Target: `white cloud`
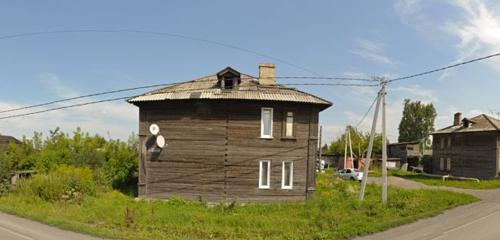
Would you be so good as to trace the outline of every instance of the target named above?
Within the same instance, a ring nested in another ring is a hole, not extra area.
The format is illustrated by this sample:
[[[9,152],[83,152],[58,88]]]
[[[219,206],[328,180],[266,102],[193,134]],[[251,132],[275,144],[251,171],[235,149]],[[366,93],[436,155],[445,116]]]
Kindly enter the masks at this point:
[[[64,85],[58,75],[51,73],[44,73],[37,76],[37,77],[41,83],[43,83],[46,87],[48,89],[54,92],[58,97],[65,98],[69,98],[73,97],[78,96],[78,92]]]
[[[438,97],[436,93],[432,90],[430,89],[426,89],[417,84],[414,85],[393,87],[389,88],[389,91],[395,92],[410,97],[416,98],[421,101],[425,103],[434,103],[438,101]]]
[[[385,55],[384,50],[384,45],[380,43],[364,39],[357,39],[356,42],[357,42],[358,48],[352,51],[352,53],[357,55],[368,60],[369,60],[380,63],[387,64],[394,64],[398,63]]]
[[[138,109],[122,100],[115,102],[108,102],[85,106],[55,111],[39,114],[21,117],[0,120],[0,133],[7,135],[12,135],[19,138],[23,136],[31,137],[34,131],[46,133],[50,130],[60,127],[62,131],[70,133],[80,126],[83,131],[104,136],[104,137],[115,138],[126,140],[133,131],[137,133]],[[57,75],[53,74],[45,74],[42,78],[48,89],[52,91],[59,97],[63,98],[81,95],[75,90],[64,85]],[[49,108],[97,100],[88,98],[75,101],[51,105],[44,108],[37,108],[0,114],[0,117],[41,110]],[[15,102],[0,102],[0,109],[11,109],[24,106]]]
[[[500,51],[500,6],[494,1],[472,0],[451,0],[440,2],[433,2],[417,0],[400,0],[393,6],[396,13],[401,19],[401,21],[430,36],[436,36],[442,33],[445,35],[454,37],[458,40],[455,46],[457,51],[457,55],[455,60],[450,62],[450,65],[470,59],[498,52]],[[426,14],[425,8],[432,4],[436,5],[443,3],[452,6],[457,11],[455,15],[450,13],[440,16],[430,16]],[[493,68],[500,72],[500,60],[496,59],[492,59],[487,63]],[[453,75],[453,70],[448,70],[441,73],[440,80],[446,79]]]

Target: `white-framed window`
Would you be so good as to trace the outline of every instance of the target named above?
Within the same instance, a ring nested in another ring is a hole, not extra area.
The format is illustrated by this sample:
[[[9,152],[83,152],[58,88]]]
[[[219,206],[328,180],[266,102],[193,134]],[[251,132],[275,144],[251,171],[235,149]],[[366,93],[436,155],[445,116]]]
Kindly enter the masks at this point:
[[[272,136],[273,128],[272,130],[273,120],[273,108],[261,108],[261,138],[270,138],[274,137]]]
[[[259,188],[262,189],[269,189],[270,187],[270,179],[271,165],[271,161],[267,160],[261,160],[259,164]]]
[[[441,157],[440,160],[440,166],[439,167],[440,171],[444,171],[444,158]]]
[[[285,137],[293,137],[294,135],[294,117],[293,112],[285,112]]]
[[[451,170],[451,158],[448,157],[446,161],[446,170],[449,171]]]
[[[283,161],[282,164],[282,184],[281,188],[284,189],[292,189],[293,187],[293,161]]]

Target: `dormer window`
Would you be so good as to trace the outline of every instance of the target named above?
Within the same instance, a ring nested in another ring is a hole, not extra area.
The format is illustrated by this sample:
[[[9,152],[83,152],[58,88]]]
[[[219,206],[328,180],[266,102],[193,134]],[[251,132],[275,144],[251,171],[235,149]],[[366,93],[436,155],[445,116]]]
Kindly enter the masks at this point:
[[[233,89],[235,86],[234,79],[235,78],[227,76],[229,77],[224,77],[223,81],[224,85],[223,83],[223,88],[227,90],[228,89]]]
[[[229,67],[228,67],[218,73],[217,74],[218,79],[220,85],[219,85],[222,90],[230,90],[237,89],[238,86],[241,80],[240,79],[240,73]]]
[[[467,118],[464,118],[462,121],[464,129],[465,128],[470,128],[475,122]]]

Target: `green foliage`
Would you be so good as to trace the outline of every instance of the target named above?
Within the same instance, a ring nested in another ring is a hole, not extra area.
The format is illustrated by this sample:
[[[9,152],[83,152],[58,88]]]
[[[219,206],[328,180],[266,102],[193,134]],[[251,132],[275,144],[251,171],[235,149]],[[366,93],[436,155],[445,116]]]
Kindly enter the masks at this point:
[[[87,197],[79,204],[67,201],[49,202],[30,198],[17,194],[0,197],[0,210],[30,218],[67,229],[88,233],[111,239],[288,239],[346,239],[375,232],[437,214],[446,209],[478,200],[472,196],[459,193],[430,190],[406,190],[390,188],[388,206],[384,207],[380,202],[380,187],[368,185],[365,202],[359,203],[357,199],[360,184],[352,182],[339,180],[330,174],[319,174],[317,181],[317,192],[310,201],[297,203],[247,204],[243,205],[235,203],[217,205],[213,207],[209,207],[197,201],[187,201],[181,198],[173,198],[168,201],[136,201],[120,193],[112,191]]]
[[[363,132],[351,126],[348,126],[348,130],[349,130],[351,134],[351,138],[352,146],[354,154],[359,155],[360,151],[364,157],[366,155],[366,151],[368,147],[369,142],[370,134],[369,132]],[[346,133],[344,133],[330,144],[330,145],[327,149],[326,153],[333,154],[337,154],[343,156],[345,152]],[[381,154],[382,150],[382,134],[376,134],[374,139],[373,154]]]
[[[10,144],[6,152],[0,154],[0,179],[6,179],[7,173],[13,170],[36,170],[43,173],[50,172],[62,165],[82,167],[91,169],[100,185],[111,186],[117,189],[125,189],[136,188],[138,165],[138,136],[132,135],[128,142],[124,142],[117,140],[107,140],[98,135],[91,136],[87,133],[83,133],[78,127],[71,136],[62,132],[58,128],[50,132],[49,136],[44,139],[41,133],[35,132],[31,140],[24,137],[21,145]]]
[[[28,179],[21,179],[17,184],[15,188],[16,193],[28,197],[37,197],[42,199],[45,201],[56,201],[60,200],[81,201],[84,196],[93,196],[96,192],[96,184],[94,181],[92,171],[88,168],[68,166],[63,165],[46,174],[37,174]]]
[[[403,115],[399,127],[399,142],[420,141],[427,139],[429,135],[434,129],[434,121],[437,115],[436,111],[432,103],[425,104],[420,101],[413,102],[409,99],[404,99],[404,106]]]

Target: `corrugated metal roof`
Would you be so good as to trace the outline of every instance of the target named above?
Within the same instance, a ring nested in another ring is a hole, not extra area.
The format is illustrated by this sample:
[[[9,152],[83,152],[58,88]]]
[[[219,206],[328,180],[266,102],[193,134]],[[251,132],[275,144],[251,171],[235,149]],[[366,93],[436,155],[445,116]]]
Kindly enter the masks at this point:
[[[462,124],[455,126],[450,126],[439,130],[431,134],[437,134],[458,133],[475,132],[496,131],[500,131],[500,120],[484,114],[480,115],[475,117],[467,120],[473,123],[469,126],[471,127],[466,127]]]
[[[196,99],[209,99],[248,100],[278,101],[291,102],[296,102],[318,104],[330,106],[332,103],[328,101],[310,94],[291,88],[282,85],[260,86],[257,78],[245,74],[241,74],[241,81],[237,89],[227,90],[222,90],[219,85],[217,75],[213,75],[182,83],[176,84],[146,93],[142,95],[129,99],[128,102],[135,103],[157,101],[179,100]]]

